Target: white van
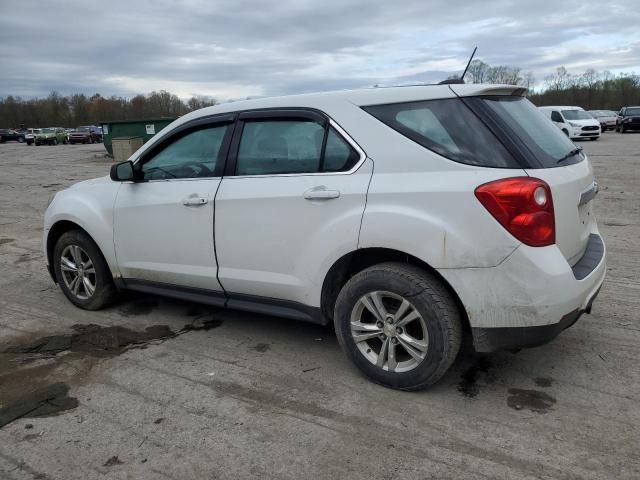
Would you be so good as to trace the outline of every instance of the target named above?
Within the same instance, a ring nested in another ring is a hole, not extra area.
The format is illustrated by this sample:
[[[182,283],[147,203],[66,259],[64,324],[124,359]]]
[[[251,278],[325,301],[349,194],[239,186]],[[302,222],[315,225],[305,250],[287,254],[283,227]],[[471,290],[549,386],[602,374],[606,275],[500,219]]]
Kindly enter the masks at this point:
[[[562,130],[570,139],[580,139],[589,138],[593,140],[599,139],[601,135],[601,129],[600,122],[582,108],[575,106],[547,106],[539,108],[544,114],[554,122],[556,126]]]

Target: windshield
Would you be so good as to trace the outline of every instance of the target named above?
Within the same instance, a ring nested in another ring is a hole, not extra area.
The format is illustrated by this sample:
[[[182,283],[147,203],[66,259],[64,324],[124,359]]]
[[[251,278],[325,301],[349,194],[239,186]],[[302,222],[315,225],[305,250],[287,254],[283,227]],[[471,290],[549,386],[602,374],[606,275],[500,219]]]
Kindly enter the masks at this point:
[[[52,128],[45,128],[41,129],[40,133],[54,133],[54,129]]]
[[[76,131],[81,132],[88,132],[90,131],[90,127],[78,127],[76,130]]]
[[[640,115],[640,108],[628,108],[625,112],[625,116]]]
[[[526,98],[515,96],[504,97],[500,96],[482,97],[482,102],[490,108],[502,121],[505,130],[518,140],[523,143],[528,152],[540,164],[539,168],[550,168],[568,165],[582,161],[584,157],[580,153],[566,157],[570,152],[575,151],[576,148],[572,141]],[[583,111],[574,110],[590,118],[589,114]],[[559,164],[560,159],[565,159]]]
[[[593,118],[589,113],[582,110],[576,110],[562,110],[563,117],[567,120],[580,120],[591,119]]]

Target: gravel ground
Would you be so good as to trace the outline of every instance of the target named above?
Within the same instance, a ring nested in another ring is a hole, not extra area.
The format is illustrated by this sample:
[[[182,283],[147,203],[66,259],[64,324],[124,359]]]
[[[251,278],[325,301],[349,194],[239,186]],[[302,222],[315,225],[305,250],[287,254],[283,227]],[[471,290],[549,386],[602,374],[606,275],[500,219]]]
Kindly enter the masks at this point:
[[[606,133],[600,141],[582,143],[594,166],[601,189],[596,201],[596,212],[608,249],[608,277],[591,313],[548,345],[518,352],[475,355],[467,344],[450,372],[432,390],[405,394],[369,383],[343,356],[330,329],[283,319],[221,311],[198,305],[148,296],[129,295],[108,311],[88,312],[74,308],[49,279],[41,251],[42,215],[51,193],[77,181],[106,174],[110,164],[101,145],[37,147],[15,144],[0,144],[0,351],[0,408],[33,391],[50,401],[32,407],[26,399],[13,408],[19,418],[0,428],[0,479],[185,478],[515,478],[519,479],[640,478],[640,319],[640,134]],[[37,390],[61,382],[48,390]]]

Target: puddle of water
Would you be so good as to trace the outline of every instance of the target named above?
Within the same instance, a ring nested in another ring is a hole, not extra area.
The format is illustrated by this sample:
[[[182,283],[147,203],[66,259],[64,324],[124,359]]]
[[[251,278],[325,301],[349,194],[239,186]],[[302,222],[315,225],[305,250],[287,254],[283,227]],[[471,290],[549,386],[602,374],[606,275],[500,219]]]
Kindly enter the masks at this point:
[[[507,400],[508,406],[516,410],[527,409],[534,412],[543,414],[549,412],[552,406],[556,403],[556,399],[544,392],[535,390],[521,389],[512,388],[508,390],[510,395]]]
[[[212,316],[212,318],[196,318],[176,333],[166,325],[153,325],[140,332],[122,326],[74,325],[71,333],[45,336],[17,344],[0,345],[0,427],[19,418],[52,415],[74,408],[78,405],[77,399],[68,396],[69,384],[77,384],[89,381],[92,368],[102,359],[114,357],[132,348],[145,348],[150,342],[166,340],[191,331],[206,331],[220,326],[224,321]],[[139,315],[152,310],[157,303],[148,299],[132,303],[125,307],[130,315]]]
[[[143,345],[153,340],[170,338],[176,334],[166,325],[156,325],[148,327],[143,331],[136,331],[120,326],[105,327],[93,324],[88,325],[74,325],[72,328],[76,333],[47,336],[23,344],[0,348],[0,353],[21,354],[43,354],[54,355],[65,351],[80,352],[100,357],[119,354],[128,346]]]
[[[47,336],[19,344],[0,346],[0,427],[19,418],[52,415],[77,407],[78,403],[76,399],[68,396],[69,383],[81,383],[88,380],[90,371],[100,359],[116,356],[131,348],[144,348],[149,342],[175,337],[175,333],[165,325],[157,325],[149,327],[143,331],[136,331],[120,326],[105,327],[91,324],[89,325],[73,325],[73,333]]]

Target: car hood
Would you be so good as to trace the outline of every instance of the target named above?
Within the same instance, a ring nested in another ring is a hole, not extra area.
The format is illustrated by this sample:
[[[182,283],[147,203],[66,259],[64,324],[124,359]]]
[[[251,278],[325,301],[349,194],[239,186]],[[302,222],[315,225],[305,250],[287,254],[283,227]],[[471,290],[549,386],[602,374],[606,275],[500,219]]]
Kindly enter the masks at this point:
[[[600,122],[598,120],[591,118],[593,119],[568,120],[566,121],[572,123],[582,126],[599,126]]]

